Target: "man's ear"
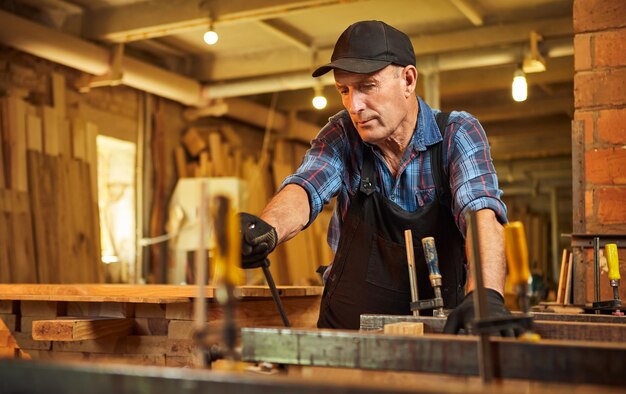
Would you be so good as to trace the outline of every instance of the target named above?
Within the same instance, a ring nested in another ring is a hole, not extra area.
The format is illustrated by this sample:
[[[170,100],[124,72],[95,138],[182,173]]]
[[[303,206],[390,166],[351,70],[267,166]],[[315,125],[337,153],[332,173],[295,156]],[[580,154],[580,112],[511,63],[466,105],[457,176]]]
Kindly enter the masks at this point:
[[[404,67],[403,74],[404,80],[406,87],[405,93],[408,98],[409,95],[413,95],[415,90],[418,76],[418,73],[415,67],[411,65]]]

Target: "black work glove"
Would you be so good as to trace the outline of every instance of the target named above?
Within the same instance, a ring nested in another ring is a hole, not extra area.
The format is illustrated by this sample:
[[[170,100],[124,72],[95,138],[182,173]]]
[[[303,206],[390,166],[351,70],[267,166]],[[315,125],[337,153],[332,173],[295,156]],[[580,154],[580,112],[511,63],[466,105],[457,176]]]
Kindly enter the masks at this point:
[[[467,334],[470,330],[470,323],[475,319],[474,302],[473,292],[469,292],[465,297],[461,303],[451,312],[447,319],[443,332],[449,334],[457,334],[463,328]],[[493,289],[485,288],[488,308],[488,317],[492,317],[511,316],[510,312],[506,307],[502,295]],[[516,334],[512,328],[506,330],[502,330],[500,334],[505,337],[512,337]]]
[[[275,228],[256,216],[243,212],[239,214],[241,222],[242,246],[242,268],[254,268],[258,266],[253,264],[263,260],[273,251],[277,244],[278,238]]]

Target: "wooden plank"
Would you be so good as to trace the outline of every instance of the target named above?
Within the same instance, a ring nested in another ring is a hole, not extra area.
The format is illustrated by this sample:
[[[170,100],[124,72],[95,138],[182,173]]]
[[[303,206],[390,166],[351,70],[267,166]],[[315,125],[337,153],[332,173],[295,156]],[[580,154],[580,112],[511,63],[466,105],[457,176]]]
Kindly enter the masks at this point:
[[[138,318],[137,317],[134,319],[133,332],[134,335],[149,335],[168,336],[168,327],[170,321],[164,318],[146,318],[148,317]]]
[[[165,318],[166,308],[164,304],[134,304],[135,313],[135,317],[150,318]]]
[[[85,159],[89,167],[89,177],[91,189],[91,202],[97,206],[98,200],[98,180],[97,171],[98,167],[97,138],[99,131],[98,126],[90,122],[86,122],[85,131]]]
[[[72,302],[67,304],[67,310],[66,314],[70,316],[77,316],[84,317],[82,316],[95,317],[114,317],[125,318],[134,316],[134,304],[129,303],[111,302]]]
[[[0,331],[8,331],[13,332],[17,330],[18,328],[18,324],[19,320],[16,314],[13,314],[3,313],[1,314],[0,315]]]
[[[0,284],[0,300],[81,301],[99,302],[104,301],[142,303],[184,303],[197,296],[197,287],[186,285],[138,285],[116,284],[22,284]],[[323,288],[319,286],[277,286],[283,300],[288,300],[292,297],[309,297],[319,301]],[[270,298],[272,294],[267,286],[241,286],[236,289],[237,295],[245,299]],[[215,297],[215,288],[207,285],[204,296],[211,299]]]
[[[59,126],[59,121],[57,113],[55,109],[49,106],[43,106],[41,109],[41,114],[43,122],[43,152],[48,155],[55,156],[59,155],[60,147],[59,149],[60,141],[58,130]]]
[[[86,122],[82,119],[77,118],[72,121],[72,130],[71,134],[72,138],[72,157],[82,161],[86,160]]]
[[[205,139],[200,135],[195,127],[190,127],[185,133],[182,137],[182,143],[191,157],[197,158],[201,152],[205,150],[207,146]]]
[[[567,272],[565,285],[564,300],[564,305],[571,304],[572,300],[572,296],[571,298],[573,283],[572,284],[573,262],[573,252],[569,256],[567,267]]]
[[[424,336],[424,323],[400,322],[397,323],[385,324],[383,328],[383,333],[387,335],[415,336]]]
[[[165,355],[119,355],[90,353],[89,360],[100,363],[106,363],[125,364],[149,366],[165,366]]]
[[[26,120],[26,128],[27,150],[39,152],[43,152],[43,142],[42,125],[42,121],[40,117],[33,115],[28,114]]]
[[[566,275],[568,271],[567,269],[568,257],[568,253],[567,249],[563,249],[559,279],[558,286],[556,302],[564,305],[565,293],[565,287]]]
[[[438,373],[466,376],[477,376],[479,372],[478,359],[478,339],[474,336],[431,335],[419,337],[402,337],[357,332],[353,330],[307,330],[264,328],[242,328],[242,360],[249,362],[259,361],[298,365],[326,366],[380,370]],[[626,343],[598,343],[590,344],[574,341],[544,341],[533,343],[503,338],[492,337],[490,342],[497,367],[493,374],[498,378],[525,379],[582,384],[597,384],[623,387],[623,371],[626,366]],[[342,349],[330,353],[327,349]],[[464,355],[459,357],[450,355]]]
[[[74,211],[69,202],[73,200],[74,193],[78,192],[71,189],[70,176],[70,167],[72,159],[67,156],[61,156],[57,158],[56,175],[56,218],[55,222],[58,246],[58,260],[59,283],[80,283],[77,267],[75,267],[76,262],[73,258],[72,254],[74,230]]]
[[[62,74],[53,72],[51,75],[51,81],[52,103],[60,119],[66,119],[66,93],[65,78]]]
[[[40,350],[44,351],[52,349],[52,341],[38,341],[33,339],[31,333],[27,333],[15,332],[13,335],[17,343],[18,349],[27,350]]]
[[[37,283],[37,268],[30,210],[29,203],[29,197],[27,192],[10,190],[12,191],[7,191],[12,212],[9,216],[10,220],[9,232],[11,231],[12,242],[9,249],[12,282],[19,283]]]
[[[124,336],[130,334],[133,322],[132,319],[116,318],[75,318],[70,317],[66,318],[53,320],[37,320],[32,322],[32,331],[33,339],[38,340],[69,341],[76,341],[88,339],[95,339],[105,337],[111,335],[117,335]]]
[[[217,132],[211,132],[208,136],[209,144],[209,148],[211,156],[211,161],[214,167],[215,176],[224,176],[227,172],[226,160],[221,139],[221,135]]]
[[[19,310],[19,305],[17,301],[7,300],[0,300],[0,314],[13,314],[18,312]]]
[[[163,336],[140,336],[136,335],[120,336],[113,335],[97,339],[89,339],[73,341],[55,341],[52,348],[56,351],[64,351],[74,352],[78,351],[92,353],[101,353],[125,355],[138,354],[165,354],[166,350],[167,337]]]
[[[21,312],[21,316],[55,317],[61,316],[66,314],[66,303],[62,302],[52,301],[21,301],[20,306]]]
[[[30,203],[33,227],[34,243],[37,259],[37,265],[38,279],[40,283],[59,283],[61,274],[59,259],[59,233],[56,228],[61,225],[58,221],[59,210],[58,189],[59,185],[57,177],[58,173],[58,158],[31,151],[28,155],[29,185],[30,193]]]
[[[60,117],[58,120],[57,134],[58,136],[59,155],[63,156],[67,158],[72,158],[72,148],[73,142],[71,129],[69,121]]]
[[[187,172],[187,166],[184,148],[180,147],[176,147],[175,154],[175,159],[178,178],[182,178],[190,176]]]
[[[591,342],[609,342],[626,343],[626,325],[622,324],[596,323],[573,322],[561,321],[535,321],[533,325],[533,331],[541,335],[542,338],[565,340],[575,340]]]
[[[9,217],[10,211],[8,205],[7,196],[8,192],[3,189],[0,189],[0,283],[11,283],[11,264],[10,260],[11,250],[13,250],[11,241],[12,237],[12,233],[10,227],[11,222]]]
[[[5,158],[7,181],[7,185],[10,189],[23,191],[27,191],[26,158],[26,104],[20,99],[12,96],[3,98],[3,137],[6,157]]]

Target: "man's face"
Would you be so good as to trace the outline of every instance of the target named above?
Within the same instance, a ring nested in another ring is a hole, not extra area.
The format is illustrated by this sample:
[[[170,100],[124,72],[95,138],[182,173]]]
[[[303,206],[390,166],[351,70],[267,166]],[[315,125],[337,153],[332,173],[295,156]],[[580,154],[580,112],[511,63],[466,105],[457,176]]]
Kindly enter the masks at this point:
[[[378,144],[384,141],[394,134],[400,124],[407,115],[406,84],[404,78],[403,68],[391,65],[371,74],[361,74],[351,73],[339,70],[334,70],[336,86],[342,98],[342,103],[350,115],[351,119],[363,141],[374,144]]]

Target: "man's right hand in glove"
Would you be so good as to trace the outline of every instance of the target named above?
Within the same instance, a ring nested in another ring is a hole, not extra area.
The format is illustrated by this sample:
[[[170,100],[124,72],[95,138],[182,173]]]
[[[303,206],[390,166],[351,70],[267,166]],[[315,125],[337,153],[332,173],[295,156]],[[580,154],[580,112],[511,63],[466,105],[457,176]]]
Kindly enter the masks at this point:
[[[254,215],[246,213],[240,213],[242,241],[242,268],[249,268],[246,266],[263,260],[273,251],[277,244],[278,236],[274,227],[258,217]]]

